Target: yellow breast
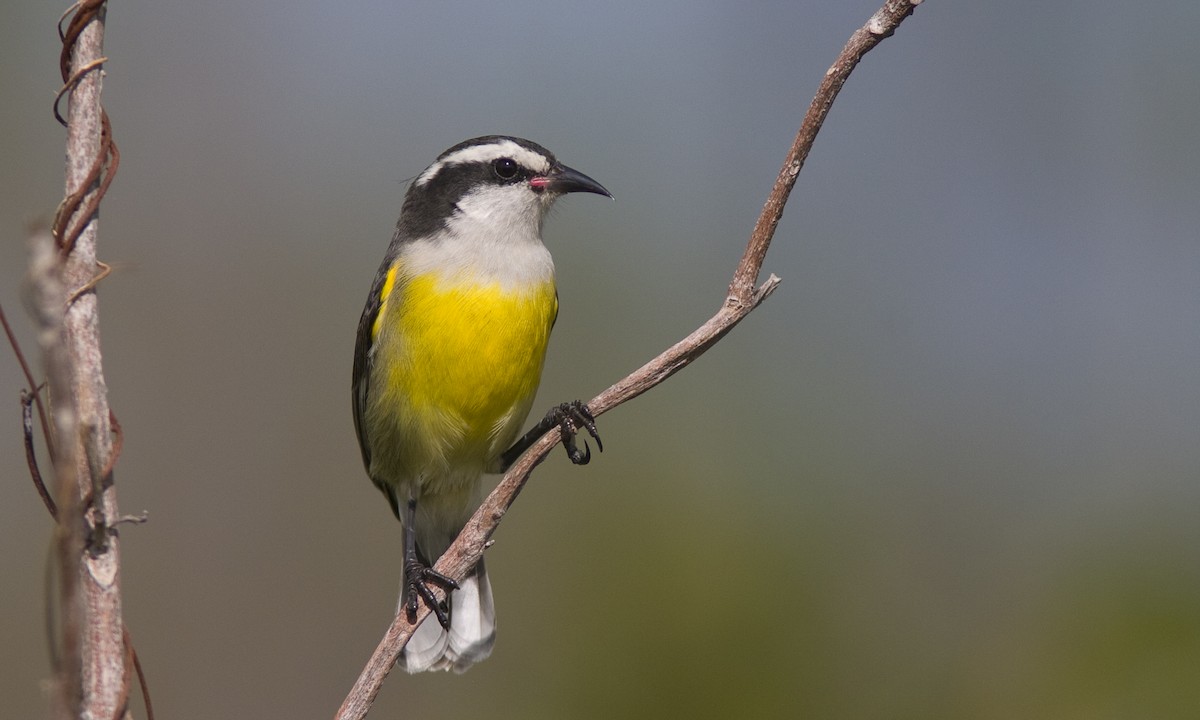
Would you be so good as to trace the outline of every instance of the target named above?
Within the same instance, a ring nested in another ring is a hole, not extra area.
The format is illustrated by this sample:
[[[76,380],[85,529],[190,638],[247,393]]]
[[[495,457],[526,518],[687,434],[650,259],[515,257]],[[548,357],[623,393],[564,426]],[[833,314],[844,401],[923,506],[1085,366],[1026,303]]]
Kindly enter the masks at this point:
[[[449,282],[431,275],[397,280],[393,270],[384,289],[385,301],[373,328],[374,343],[368,425],[376,429],[372,442],[373,463],[396,483],[449,473],[464,479],[481,471],[515,440],[538,387],[549,336],[558,308],[553,281],[524,289],[507,289],[496,283]]]

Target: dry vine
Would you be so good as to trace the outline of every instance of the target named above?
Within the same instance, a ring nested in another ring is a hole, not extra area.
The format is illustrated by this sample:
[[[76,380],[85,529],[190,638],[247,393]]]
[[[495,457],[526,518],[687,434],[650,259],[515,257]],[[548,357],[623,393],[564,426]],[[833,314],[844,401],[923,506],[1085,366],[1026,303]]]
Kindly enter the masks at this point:
[[[861,57],[890,35],[922,0],[888,0],[863,26],[855,31],[823,79],[786,158],[731,281],[724,304],[716,314],[695,331],[587,403],[596,417],[656,386],[708,350],[775,290],[780,281],[773,275],[756,287],[763,260],[797,177],[836,96]],[[437,571],[461,581],[481,558],[497,526],[534,469],[560,440],[557,428],[547,433],[521,456],[487,498],[435,566]],[[409,637],[430,610],[422,605],[411,623],[404,612],[398,613],[335,717],[339,720],[357,720],[365,716]]]

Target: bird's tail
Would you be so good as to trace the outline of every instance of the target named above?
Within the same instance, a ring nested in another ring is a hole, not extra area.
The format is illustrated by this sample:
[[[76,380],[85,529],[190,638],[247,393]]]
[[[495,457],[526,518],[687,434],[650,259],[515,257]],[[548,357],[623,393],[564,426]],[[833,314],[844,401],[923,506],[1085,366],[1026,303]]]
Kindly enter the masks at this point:
[[[495,614],[492,593],[484,562],[482,558],[474,570],[450,596],[450,630],[443,629],[433,614],[428,615],[415,631],[399,657],[398,664],[410,673],[434,670],[452,670],[460,674],[475,663],[483,660],[490,655],[495,639]],[[403,611],[404,597],[402,593],[399,611]]]

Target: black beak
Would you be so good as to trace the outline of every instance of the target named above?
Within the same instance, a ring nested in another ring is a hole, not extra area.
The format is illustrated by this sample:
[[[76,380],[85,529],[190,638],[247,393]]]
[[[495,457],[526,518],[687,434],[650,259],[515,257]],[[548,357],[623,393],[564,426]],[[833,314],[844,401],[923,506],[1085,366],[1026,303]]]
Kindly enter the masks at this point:
[[[540,187],[557,194],[563,194],[575,192],[589,192],[612,198],[611,193],[599,183],[585,174],[564,165],[556,163],[541,181]]]

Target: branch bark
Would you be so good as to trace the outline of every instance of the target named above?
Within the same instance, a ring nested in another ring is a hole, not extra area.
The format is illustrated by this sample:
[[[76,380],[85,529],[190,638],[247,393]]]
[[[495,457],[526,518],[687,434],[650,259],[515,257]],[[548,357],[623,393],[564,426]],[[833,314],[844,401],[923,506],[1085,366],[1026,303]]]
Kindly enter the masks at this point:
[[[69,91],[67,129],[66,197],[54,226],[66,296],[57,305],[62,316],[62,346],[70,379],[51,383],[52,407],[74,409],[74,427],[60,426],[54,447],[72,464],[76,488],[59,492],[71,497],[72,507],[60,515],[60,556],[78,569],[70,582],[78,581],[78,594],[63,606],[66,625],[78,624],[77,637],[66,636],[65,656],[78,657],[79,677],[66,680],[80,686],[63,688],[76,704],[69,716],[109,720],[125,715],[129,685],[121,606],[118,539],[112,527],[119,515],[112,475],[114,456],[113,430],[100,349],[98,309],[94,290],[97,268],[98,203],[116,167],[101,99],[105,0],[85,0],[77,4],[64,39],[62,66],[65,91]],[[108,174],[102,173],[108,159]]]
[[[775,290],[781,280],[772,274],[760,285],[756,284],[762,264],[792,188],[836,96],[859,61],[882,40],[889,37],[922,0],[888,0],[866,23],[854,32],[821,83],[774,184],[731,281],[725,301],[715,315],[695,331],[623,379],[607,388],[587,404],[596,417],[658,385],[704,353],[758,306]],[[481,558],[496,528],[535,468],[559,441],[559,432],[552,429],[518,459],[472,517],[453,544],[434,566],[437,571],[461,581]],[[430,611],[422,605],[412,623],[399,611],[335,717],[339,720],[356,720],[365,717],[410,635]]]

